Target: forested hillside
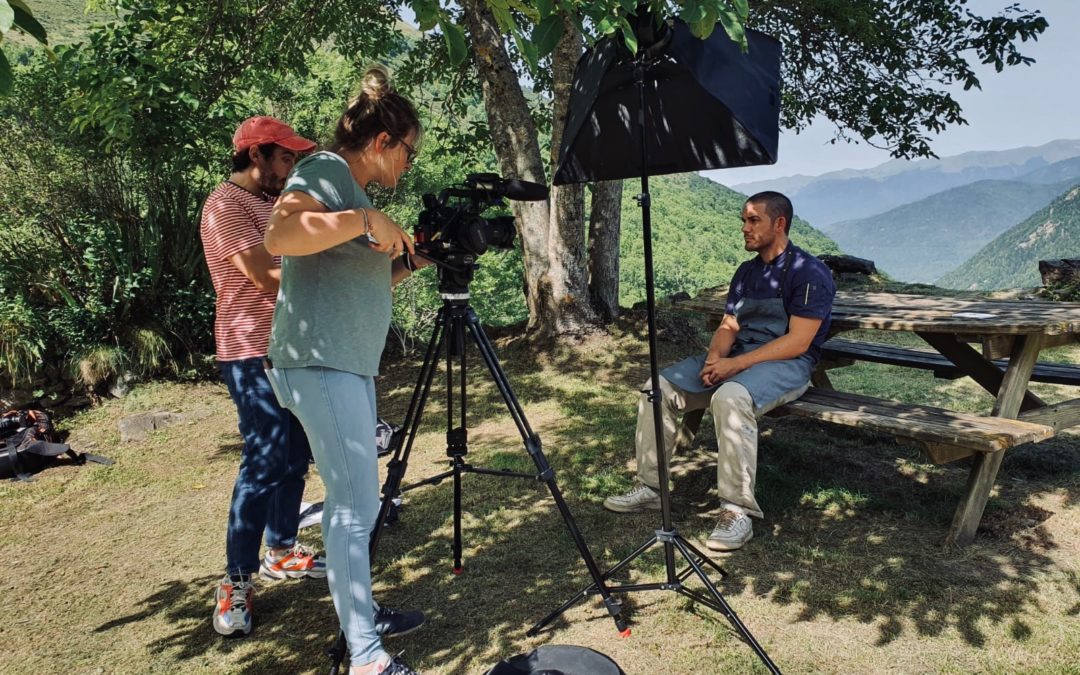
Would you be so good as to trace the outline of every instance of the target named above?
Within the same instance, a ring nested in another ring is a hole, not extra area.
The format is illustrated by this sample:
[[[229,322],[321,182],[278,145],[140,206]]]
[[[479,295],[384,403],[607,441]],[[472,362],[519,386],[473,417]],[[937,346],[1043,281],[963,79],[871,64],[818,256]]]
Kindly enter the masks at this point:
[[[939,285],[950,288],[965,289],[992,289],[1033,287],[1041,284],[1037,261],[1043,259],[1072,258],[1080,257],[1080,183],[1053,201],[1050,205],[1004,233],[957,269],[938,280]]]
[[[681,291],[693,293],[700,289],[727,283],[738,264],[753,255],[745,251],[741,231],[740,212],[746,196],[695,174],[686,174],[650,178],[657,294],[662,296]],[[620,272],[620,302],[625,306],[645,298],[644,267],[642,246],[641,211],[633,197],[640,192],[640,181],[629,180],[624,183]],[[796,217],[792,230],[792,239],[798,245],[815,254],[840,253],[836,243]]]
[[[1072,184],[1030,184],[1016,181],[986,180],[948,190],[875,216],[838,223],[830,228],[829,234],[847,253],[876,261],[878,268],[899,281],[929,283],[956,268],[996,237],[1050,202]]]

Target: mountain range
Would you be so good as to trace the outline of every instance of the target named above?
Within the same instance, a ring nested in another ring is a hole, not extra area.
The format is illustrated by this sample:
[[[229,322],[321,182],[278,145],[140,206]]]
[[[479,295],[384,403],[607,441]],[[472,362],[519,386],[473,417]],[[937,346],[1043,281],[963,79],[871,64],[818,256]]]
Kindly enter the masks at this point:
[[[944,158],[913,161],[893,160],[867,170],[842,170],[811,177],[802,175],[733,185],[734,190],[748,194],[763,190],[777,190],[786,193],[795,204],[796,213],[827,235],[834,224],[885,212],[950,188],[985,180],[1014,180],[1027,175],[1025,182],[1056,183],[1069,177],[1040,176],[1038,172],[1056,163],[1080,157],[1080,140],[1057,140],[1037,147],[1026,147],[1000,151],[977,151]],[[1068,171],[1067,165],[1058,169]]]
[[[893,278],[907,282],[930,283],[957,267],[1001,234],[1045,206],[1080,178],[1080,162],[1076,162],[1076,171],[1067,182],[1048,184],[1027,181],[1026,176],[1018,180],[984,180],[946,190],[877,215],[833,224],[828,234],[843,250],[859,257],[874,260],[878,268]]]
[[[939,279],[937,284],[948,288],[967,289],[1031,288],[1042,284],[1038,269],[1038,260],[1068,258],[1080,258],[1080,183],[1055,199],[1052,203],[996,238],[958,268]]]

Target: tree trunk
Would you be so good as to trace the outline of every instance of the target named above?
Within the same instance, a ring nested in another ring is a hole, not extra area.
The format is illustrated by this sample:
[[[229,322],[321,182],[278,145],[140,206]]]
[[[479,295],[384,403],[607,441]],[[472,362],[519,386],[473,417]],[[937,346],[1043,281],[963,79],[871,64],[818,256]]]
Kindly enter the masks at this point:
[[[588,259],[589,293],[592,306],[603,322],[609,323],[619,315],[619,275],[621,208],[623,181],[615,180],[593,183],[588,242]]]
[[[503,177],[517,178],[543,184],[547,182],[538,141],[538,135],[516,73],[505,50],[502,34],[484,0],[462,0],[465,21],[472,44],[473,58],[480,77],[490,132]],[[550,210],[548,201],[527,202],[511,201],[522,242],[529,317],[528,331],[554,333],[552,321],[557,314],[557,307],[548,277],[548,233]]]
[[[552,187],[551,199],[553,206],[549,230],[548,253],[548,273],[557,313],[552,320],[556,334],[572,334],[592,331],[599,322],[589,300],[584,215],[584,190],[581,184]],[[569,103],[575,67],[583,51],[583,39],[571,20],[565,19],[563,35],[552,54],[553,104],[551,158],[552,176],[557,166],[558,156],[569,111]]]
[[[511,202],[522,239],[530,332],[546,336],[584,332],[596,325],[597,319],[589,301],[582,189],[578,186],[563,186],[552,190],[549,200],[541,202]],[[462,0],[465,21],[472,43],[474,60],[480,77],[491,136],[503,175],[540,183],[547,183],[537,132],[525,97],[504,45],[503,36],[484,0]],[[553,56],[553,77],[555,81],[555,106],[552,147],[557,149],[564,126],[574,68],[582,52],[582,38],[568,21],[567,28]]]

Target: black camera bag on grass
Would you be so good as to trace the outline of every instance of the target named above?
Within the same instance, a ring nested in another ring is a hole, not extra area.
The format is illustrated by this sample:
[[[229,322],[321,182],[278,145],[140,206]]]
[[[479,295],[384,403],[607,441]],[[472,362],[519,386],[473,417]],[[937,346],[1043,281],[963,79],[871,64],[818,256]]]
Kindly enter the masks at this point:
[[[92,454],[75,452],[68,444],[61,443],[48,415],[40,410],[9,411],[0,417],[0,479],[31,481],[31,475],[51,466],[60,455],[67,455],[78,465],[91,461],[108,465],[113,464],[112,460]]]

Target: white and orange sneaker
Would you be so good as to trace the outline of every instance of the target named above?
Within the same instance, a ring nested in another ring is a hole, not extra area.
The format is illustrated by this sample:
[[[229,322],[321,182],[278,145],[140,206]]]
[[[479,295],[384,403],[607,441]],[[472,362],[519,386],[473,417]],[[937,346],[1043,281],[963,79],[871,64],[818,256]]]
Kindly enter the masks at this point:
[[[214,629],[220,634],[226,636],[231,636],[241,633],[246,636],[251,633],[253,626],[252,609],[254,589],[249,576],[245,576],[235,579],[227,575],[219,583],[216,593],[216,598],[213,622]]]
[[[260,566],[259,573],[261,577],[268,579],[302,578],[302,577],[321,578],[326,578],[326,564],[324,556],[318,555],[311,549],[298,543],[282,554],[275,556],[268,550]]]

